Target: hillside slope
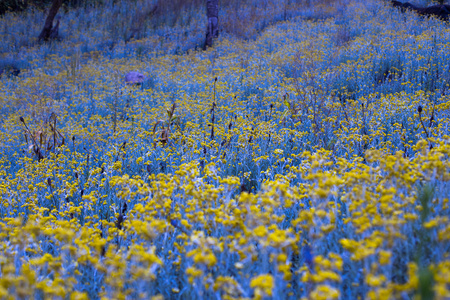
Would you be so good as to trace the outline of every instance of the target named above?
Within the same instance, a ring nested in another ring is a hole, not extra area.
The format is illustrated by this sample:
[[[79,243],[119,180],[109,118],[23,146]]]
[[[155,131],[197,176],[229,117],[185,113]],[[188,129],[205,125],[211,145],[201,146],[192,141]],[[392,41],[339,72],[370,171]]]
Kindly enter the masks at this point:
[[[101,24],[109,13],[92,10],[83,20],[96,22],[88,32],[85,24],[74,20],[65,26],[63,42],[24,45],[38,30],[42,13],[7,14],[0,21],[0,29],[8,47],[2,48],[3,63],[22,69],[18,76],[5,73],[0,78],[1,129],[0,150],[0,263],[0,293],[1,297],[147,299],[151,297],[173,299],[230,299],[234,298],[313,299],[412,299],[417,295],[446,299],[449,294],[449,198],[450,162],[449,129],[450,31],[447,23],[398,11],[378,0],[331,2],[295,12],[288,21],[274,19],[246,37],[224,30],[213,48],[202,51],[195,48],[205,35],[202,19],[149,30],[140,40],[107,39]],[[129,71],[138,71],[147,77],[141,86],[126,85],[124,78]]]

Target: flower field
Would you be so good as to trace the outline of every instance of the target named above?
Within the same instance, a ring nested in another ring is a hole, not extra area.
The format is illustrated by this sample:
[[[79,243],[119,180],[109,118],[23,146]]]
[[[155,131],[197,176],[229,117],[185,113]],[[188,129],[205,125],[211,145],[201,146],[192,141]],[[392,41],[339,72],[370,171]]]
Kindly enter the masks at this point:
[[[258,23],[258,29],[240,30],[224,18],[226,29],[212,47],[203,52],[196,46],[204,36],[204,11],[190,12],[193,19],[160,28],[138,40],[111,42],[110,36],[117,35],[105,21],[113,17],[92,11],[68,11],[62,20],[63,41],[39,45],[23,44],[40,29],[43,12],[36,11],[0,16],[1,61],[4,65],[13,61],[22,70],[18,76],[3,74],[0,79],[0,299],[450,299],[450,98],[450,24],[398,11],[379,0],[357,1],[326,1],[289,15],[268,3],[267,24]],[[141,86],[125,85],[124,77],[129,71],[139,71],[148,78]],[[248,13],[250,5],[241,7],[242,14]]]

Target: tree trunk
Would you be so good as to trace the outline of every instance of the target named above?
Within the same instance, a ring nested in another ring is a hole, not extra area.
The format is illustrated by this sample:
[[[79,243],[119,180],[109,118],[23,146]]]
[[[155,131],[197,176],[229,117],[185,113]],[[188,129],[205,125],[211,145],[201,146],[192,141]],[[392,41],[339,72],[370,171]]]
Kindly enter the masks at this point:
[[[208,24],[205,42],[205,48],[208,47],[212,47],[213,43],[213,38],[217,38],[219,33],[218,30],[218,17],[219,9],[218,0],[207,0],[207,12]]]
[[[39,36],[39,40],[41,40],[48,41],[53,27],[53,21],[57,13],[63,2],[63,0],[53,0],[52,5],[50,9],[47,17],[45,21],[44,27]]]

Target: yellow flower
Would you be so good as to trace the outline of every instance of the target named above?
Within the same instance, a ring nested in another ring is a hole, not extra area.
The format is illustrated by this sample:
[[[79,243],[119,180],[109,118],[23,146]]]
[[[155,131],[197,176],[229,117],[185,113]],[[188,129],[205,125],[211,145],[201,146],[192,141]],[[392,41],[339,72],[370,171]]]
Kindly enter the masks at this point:
[[[203,276],[203,271],[194,267],[188,267],[186,270],[186,275],[188,275],[188,279],[190,284],[192,284],[194,279],[199,277]]]
[[[72,292],[70,295],[70,300],[85,300],[89,299],[89,297],[87,293],[83,292]]]
[[[117,161],[114,163],[112,168],[114,169],[112,170],[121,170],[122,166],[122,162],[120,160],[118,161]]]
[[[261,297],[265,295],[271,297],[272,295],[272,291],[274,287],[274,279],[272,275],[268,274],[263,274],[251,279],[250,286],[250,287],[255,289],[255,293]]]
[[[391,252],[389,251],[380,250],[379,253],[379,261],[380,265],[386,265],[390,263],[391,256]]]
[[[310,299],[323,300],[335,299],[339,299],[340,294],[338,290],[330,286],[326,285],[318,285],[315,290],[312,291],[310,295]]]
[[[253,233],[258,237],[262,237],[266,236],[268,232],[266,226],[259,226],[253,230]]]
[[[272,152],[276,155],[281,155],[279,156],[283,155],[284,151],[280,149],[276,149]]]
[[[377,276],[369,273],[366,277],[365,279],[367,284],[368,285],[372,287],[378,287],[388,282],[387,281],[386,276],[382,275]]]

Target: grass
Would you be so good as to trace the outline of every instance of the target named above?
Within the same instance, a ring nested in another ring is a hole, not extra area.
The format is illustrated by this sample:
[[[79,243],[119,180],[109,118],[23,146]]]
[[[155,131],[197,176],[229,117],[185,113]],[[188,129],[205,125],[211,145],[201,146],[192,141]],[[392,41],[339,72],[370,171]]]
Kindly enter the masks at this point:
[[[446,23],[395,10],[379,0],[308,3],[267,1],[267,5],[253,11],[254,2],[231,2],[221,8],[222,31],[214,47],[200,51],[205,34],[203,11],[184,1],[186,13],[176,19],[169,8],[155,13],[155,19],[166,14],[168,23],[157,25],[148,19],[135,37],[127,41],[133,15],[141,11],[143,2],[106,3],[104,8],[81,7],[62,12],[61,41],[42,45],[35,41],[44,13],[33,9],[17,14],[6,14],[0,18],[1,56],[5,65],[21,68],[18,76],[3,74],[0,80],[1,126],[0,135],[0,297],[9,298],[213,299],[253,298],[258,299],[383,299],[412,298],[447,299],[449,294],[449,152],[448,75],[450,35]],[[128,71],[140,71],[148,79],[140,86],[125,85],[124,76]]]

